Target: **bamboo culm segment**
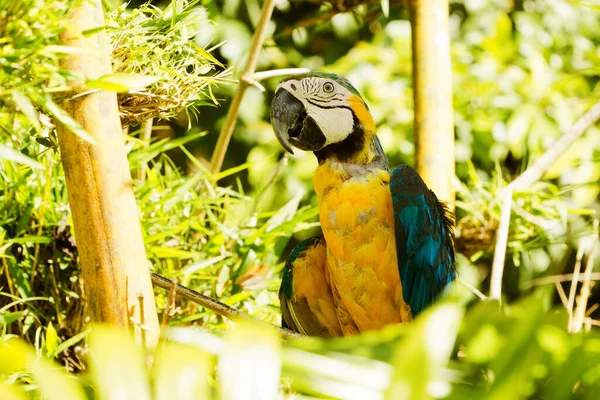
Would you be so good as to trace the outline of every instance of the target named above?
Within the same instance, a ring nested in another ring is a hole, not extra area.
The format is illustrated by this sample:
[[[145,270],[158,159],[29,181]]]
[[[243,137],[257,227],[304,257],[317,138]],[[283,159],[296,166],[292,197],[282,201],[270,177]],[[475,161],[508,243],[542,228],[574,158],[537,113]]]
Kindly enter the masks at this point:
[[[63,102],[62,107],[96,140],[95,144],[88,143],[75,134],[67,127],[57,122],[57,130],[83,275],[88,309],[93,320],[122,326],[133,325],[138,339],[146,338],[144,345],[153,346],[158,340],[158,320],[138,212],[134,196],[118,110],[116,93],[100,91],[75,97]],[[67,56],[62,66],[79,77],[70,84],[82,91],[84,79],[96,79],[111,72],[110,52],[111,48],[103,31],[84,37],[81,32],[105,25],[101,0],[88,0],[70,13],[69,27],[61,36],[62,44],[81,50]]]
[[[430,188],[436,193],[437,197],[449,204],[453,210],[455,192],[453,182],[455,171],[454,132],[451,78],[452,74],[448,18],[449,10],[448,0],[410,0],[408,3],[410,11],[412,30],[412,37],[415,125],[416,169]]]

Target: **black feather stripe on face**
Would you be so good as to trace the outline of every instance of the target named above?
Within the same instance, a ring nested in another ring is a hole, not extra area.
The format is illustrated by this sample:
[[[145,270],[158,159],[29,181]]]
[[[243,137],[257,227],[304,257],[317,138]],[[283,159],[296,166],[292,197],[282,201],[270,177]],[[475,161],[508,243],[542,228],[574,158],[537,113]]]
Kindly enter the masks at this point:
[[[366,144],[366,135],[364,130],[358,119],[350,107],[343,107],[350,109],[352,112],[354,129],[348,137],[342,141],[338,143],[331,144],[318,151],[314,152],[319,162],[320,163],[331,157],[335,158],[341,162],[348,162],[352,160],[356,154],[364,151]],[[334,108],[332,107],[322,107],[325,108]]]

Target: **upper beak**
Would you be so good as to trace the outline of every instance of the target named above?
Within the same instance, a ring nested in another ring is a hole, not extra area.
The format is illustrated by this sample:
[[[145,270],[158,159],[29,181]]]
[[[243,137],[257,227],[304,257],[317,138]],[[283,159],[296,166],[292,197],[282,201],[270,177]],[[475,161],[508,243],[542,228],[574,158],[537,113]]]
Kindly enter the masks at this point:
[[[302,116],[307,114],[301,101],[296,98],[289,92],[281,87],[275,94],[271,108],[271,122],[277,138],[280,143],[289,153],[294,154],[289,141],[290,137],[290,132],[298,129],[297,124],[302,122]]]

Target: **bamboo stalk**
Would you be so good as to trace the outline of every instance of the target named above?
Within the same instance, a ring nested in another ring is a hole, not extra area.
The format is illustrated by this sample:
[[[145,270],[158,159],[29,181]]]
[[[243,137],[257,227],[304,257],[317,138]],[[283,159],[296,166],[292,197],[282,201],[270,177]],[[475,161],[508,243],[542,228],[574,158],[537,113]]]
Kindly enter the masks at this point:
[[[211,160],[211,171],[216,175],[221,169],[226,152],[237,121],[239,110],[245,91],[251,83],[258,59],[266,34],[267,26],[270,20],[276,1],[274,0],[265,0],[258,25],[254,34],[251,45],[247,62],[242,72],[238,87],[234,96],[223,125]]]
[[[455,194],[453,183],[455,171],[454,132],[451,79],[452,75],[449,32],[449,9],[448,0],[408,0],[412,30],[413,85],[414,107],[415,113],[414,120],[416,169],[430,188],[453,209]]]
[[[158,321],[138,213],[132,187],[131,178],[121,127],[116,93],[99,91],[84,95],[76,96],[63,102],[63,108],[82,125],[96,143],[91,144],[83,140],[57,121],[57,131],[82,269],[88,309],[93,320],[123,326],[132,326],[139,341],[146,339],[145,346],[151,347],[156,344],[158,337]],[[85,79],[96,79],[105,74],[111,73],[110,48],[106,35],[103,31],[87,36],[81,33],[105,26],[101,0],[91,0],[83,2],[69,13],[69,29],[61,35],[62,44],[81,50],[68,54],[63,64],[64,68],[79,77],[71,83],[78,93],[83,92]]]

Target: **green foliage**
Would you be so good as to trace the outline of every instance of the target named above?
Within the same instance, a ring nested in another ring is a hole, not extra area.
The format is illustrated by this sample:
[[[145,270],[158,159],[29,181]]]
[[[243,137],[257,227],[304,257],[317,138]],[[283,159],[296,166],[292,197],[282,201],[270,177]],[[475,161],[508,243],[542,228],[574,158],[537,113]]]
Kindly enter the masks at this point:
[[[205,105],[219,105],[213,93],[213,86],[229,82],[226,77],[231,73],[228,69],[215,73],[215,69],[222,69],[222,65],[210,52],[219,46],[218,44],[207,50],[197,44],[194,37],[211,23],[204,8],[198,6],[199,0],[187,1],[172,1],[164,10],[149,4],[133,9],[127,9],[125,3],[108,15],[110,28],[108,32],[113,48],[112,60],[114,71],[129,77],[133,76],[152,77],[155,81],[141,88],[130,85],[130,79],[117,86],[123,87],[118,91],[125,92],[119,95],[120,111],[125,125],[139,123],[150,118],[172,118],[183,110],[193,111],[193,107]],[[96,87],[107,90],[115,90],[114,79],[110,82],[97,82]]]
[[[61,110],[52,96],[69,94],[68,75],[59,68],[60,58],[71,50],[58,45],[58,36],[65,27],[64,16],[72,3],[37,0],[0,0],[0,193],[0,398],[112,398],[117,389],[137,398],[267,398],[301,395],[330,398],[388,399],[403,398],[598,398],[600,385],[598,332],[568,334],[566,313],[549,305],[558,302],[546,291],[527,297],[536,278],[571,271],[575,249],[598,209],[600,166],[597,126],[589,130],[545,175],[546,180],[514,195],[504,293],[520,301],[501,307],[494,301],[479,301],[466,308],[469,297],[465,292],[426,313],[413,324],[343,339],[298,339],[281,343],[274,332],[253,326],[235,325],[181,298],[169,306],[166,292],[156,291],[167,340],[154,354],[142,354],[123,333],[96,326],[86,342],[85,302],[65,183],[50,115],[83,136],[87,135]],[[115,73],[87,83],[90,90],[106,89],[118,92],[125,123],[132,126],[126,139],[148,256],[154,271],[267,322],[279,324],[277,301],[280,261],[289,242],[314,234],[317,213],[311,181],[316,162],[312,153],[277,159],[281,151],[268,122],[268,100],[277,78],[264,83],[268,92],[248,89],[227,161],[236,167],[212,177],[202,157],[209,155],[226,107],[205,107],[232,95],[225,76],[244,62],[260,8],[258,0],[217,1],[169,2],[165,7],[115,8],[110,14],[107,31],[113,44]],[[482,0],[451,3],[451,24],[458,179],[459,277],[485,291],[501,206],[498,193],[551,145],[598,97],[598,51],[600,20],[593,8],[558,0],[517,2]],[[280,2],[272,20],[273,35],[259,58],[259,69],[299,66],[345,74],[360,91],[376,119],[378,134],[392,164],[414,163],[410,28],[405,9],[390,2],[389,19],[382,16],[380,1],[368,1],[350,13],[332,14],[357,1],[334,1],[332,6],[314,2]],[[177,116],[177,122],[154,126],[154,139],[147,143],[134,124],[147,118]],[[200,115],[197,122],[181,115],[183,110]],[[178,131],[175,138],[165,138],[171,129]],[[13,336],[33,344],[32,350]],[[215,184],[226,179],[229,187]],[[179,325],[199,325],[189,330]]]
[[[110,399],[117,395],[139,399],[258,399],[295,398],[297,392],[320,398],[375,399],[484,398],[488,399],[563,398],[595,398],[600,392],[600,337],[597,333],[570,335],[566,330],[567,316],[565,312],[549,309],[547,292],[539,292],[515,304],[501,307],[497,301],[481,301],[463,316],[463,307],[451,299],[429,310],[413,324],[387,327],[382,331],[341,339],[302,338],[282,342],[271,328],[238,322],[225,336],[201,328],[170,328],[165,331],[165,338],[154,354],[143,354],[126,332],[100,326],[93,327],[89,340],[89,372],[69,377],[64,369],[59,369],[43,355],[37,355],[18,339],[6,339],[0,343],[0,393],[11,393],[17,399],[24,398],[24,389],[43,398]]]

